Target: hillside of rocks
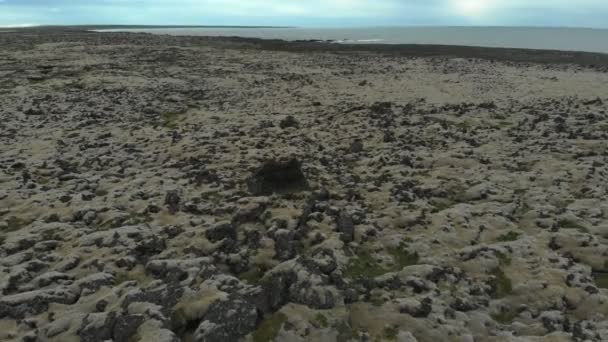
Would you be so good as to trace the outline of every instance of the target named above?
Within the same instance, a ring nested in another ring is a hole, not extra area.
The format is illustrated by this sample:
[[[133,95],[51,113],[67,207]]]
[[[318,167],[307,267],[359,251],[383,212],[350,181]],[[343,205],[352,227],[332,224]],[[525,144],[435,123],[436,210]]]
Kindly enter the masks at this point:
[[[287,52],[216,40],[116,33],[0,33],[0,341],[159,341],[163,342],[268,341],[463,341],[608,341],[608,73],[590,67],[501,61],[474,58],[393,56],[371,52]]]

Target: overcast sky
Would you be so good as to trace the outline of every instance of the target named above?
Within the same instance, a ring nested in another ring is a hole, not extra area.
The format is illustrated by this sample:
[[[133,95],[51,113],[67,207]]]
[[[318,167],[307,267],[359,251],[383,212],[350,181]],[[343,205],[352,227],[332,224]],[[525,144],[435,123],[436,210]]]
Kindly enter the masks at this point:
[[[608,27],[608,0],[0,0],[0,26],[36,24],[98,24],[201,25],[270,25],[328,27],[343,26],[422,25],[476,25],[551,26]]]

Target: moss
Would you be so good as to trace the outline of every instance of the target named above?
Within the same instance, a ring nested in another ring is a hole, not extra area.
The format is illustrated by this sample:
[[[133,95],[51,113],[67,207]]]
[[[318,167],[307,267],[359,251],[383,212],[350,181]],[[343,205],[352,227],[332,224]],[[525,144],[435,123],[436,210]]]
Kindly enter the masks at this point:
[[[589,230],[585,227],[572,220],[567,219],[563,219],[559,221],[558,220],[558,224],[561,228],[570,229],[575,229],[583,233],[589,233]]]
[[[317,313],[314,318],[314,320],[318,325],[319,326],[323,328],[326,328],[330,325],[326,316],[320,313]]]
[[[370,299],[370,303],[374,306],[378,307],[382,306],[385,302],[384,298],[381,297],[383,296],[376,295],[372,295],[372,296]]]
[[[117,273],[115,277],[115,284],[118,285],[128,281],[136,281],[138,285],[140,285],[148,283],[150,279],[146,276],[145,272],[140,269],[136,268],[130,271],[122,272]]]
[[[40,235],[42,236],[44,240],[59,240],[61,237],[57,235],[60,231],[61,230],[57,228],[53,228],[51,229],[46,230]]]
[[[608,272],[593,272],[593,277],[596,285],[600,288],[608,289]]]
[[[407,247],[403,242],[398,248],[392,248],[388,249],[389,254],[393,257],[395,264],[392,268],[392,271],[399,271],[405,267],[418,264],[419,258],[418,253],[411,253],[405,248]]]
[[[508,324],[512,323],[514,319],[517,315],[514,311],[510,310],[504,310],[500,312],[500,313],[492,315],[492,318],[497,322],[501,324]]]
[[[336,328],[338,335],[336,339],[337,342],[346,342],[354,339],[357,340],[359,339],[359,330],[351,327],[345,322],[341,322]]]
[[[373,257],[369,251],[359,251],[355,257],[351,258],[345,272],[345,276],[348,278],[356,278],[365,277],[372,278],[391,272],[399,271],[404,267],[417,264],[419,260],[419,256],[415,253],[409,253],[406,246],[403,242],[398,248],[389,248],[388,253],[393,257],[394,264],[389,267],[386,267],[382,265]]]
[[[239,274],[238,278],[246,282],[251,285],[258,285],[263,277],[265,273],[262,269],[256,266],[252,267],[247,271]]]
[[[446,199],[435,199],[430,202],[430,204],[435,208],[431,211],[434,213],[440,212],[450,208],[456,203],[453,200],[445,198]]]
[[[96,189],[95,195],[98,197],[103,197],[107,195],[108,195],[108,191],[103,189],[98,189],[97,191]]]
[[[345,271],[345,276],[348,278],[353,278],[368,277],[373,278],[384,274],[390,272],[386,268],[382,267],[372,256],[368,251],[360,251],[356,257],[352,257],[349,262]]]
[[[518,239],[521,234],[517,232],[511,231],[498,237],[497,241],[505,242],[514,241]]]
[[[282,313],[278,312],[265,318],[260,324],[254,333],[252,337],[254,342],[269,342],[275,340],[282,326],[287,320],[287,316]]]
[[[7,225],[8,226],[2,230],[5,232],[11,232],[19,230],[28,225],[32,222],[31,221],[23,219],[20,218],[15,216],[10,216],[6,221]]]
[[[178,121],[181,114],[175,113],[164,113],[162,116],[162,126],[170,129],[174,129],[178,127]]]
[[[117,228],[124,226],[144,224],[152,221],[152,217],[148,214],[137,213],[133,213],[128,215],[117,217],[104,222],[97,226],[97,230],[105,230]]]
[[[504,272],[501,267],[497,267],[489,273],[494,276],[494,278],[491,283],[493,291],[492,296],[497,299],[503,298],[508,295],[512,293],[512,285],[511,281]]]
[[[390,341],[396,340],[397,336],[399,332],[398,328],[394,326],[388,326],[384,328],[383,333],[383,338]]]

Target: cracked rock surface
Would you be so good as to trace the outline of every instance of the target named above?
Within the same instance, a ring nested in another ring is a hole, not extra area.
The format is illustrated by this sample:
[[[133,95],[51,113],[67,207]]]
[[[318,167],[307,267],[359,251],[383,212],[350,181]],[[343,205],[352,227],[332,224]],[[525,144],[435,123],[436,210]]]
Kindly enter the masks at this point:
[[[0,34],[0,340],[5,341],[421,341],[608,341],[608,106],[606,70],[567,64],[542,64],[447,57],[411,57],[372,53],[291,52],[261,48],[254,43],[136,34],[47,31]]]

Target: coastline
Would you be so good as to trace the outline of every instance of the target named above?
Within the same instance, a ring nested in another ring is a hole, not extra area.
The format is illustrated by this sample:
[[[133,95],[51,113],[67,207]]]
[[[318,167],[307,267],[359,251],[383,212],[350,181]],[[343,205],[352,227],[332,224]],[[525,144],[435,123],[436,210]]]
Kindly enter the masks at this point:
[[[608,71],[608,53],[601,53],[577,51],[549,50],[451,45],[403,44],[373,44],[360,43],[356,44],[325,42],[315,40],[305,41],[290,41],[274,39],[249,38],[236,36],[230,37],[189,36],[178,36],[183,43],[195,44],[200,43],[230,43],[236,46],[251,47],[268,50],[303,53],[312,52],[352,53],[365,52],[377,53],[392,56],[415,57],[438,57],[471,58],[500,61],[522,63],[557,64],[570,64],[593,68],[599,71]],[[31,32],[39,32],[43,34],[51,32],[57,34],[65,33],[86,35],[91,34],[145,35],[158,36],[154,34],[145,33],[115,32],[96,32],[90,30],[99,28],[99,26],[77,26],[73,27],[58,27],[24,28],[12,31],[12,33]]]
[[[29,340],[145,342],[210,341],[345,341],[373,340],[482,342],[608,340],[608,188],[608,76],[605,55],[578,53],[435,46],[344,45],[235,38],[182,37],[141,34],[28,29],[0,35],[0,227],[0,340]]]

